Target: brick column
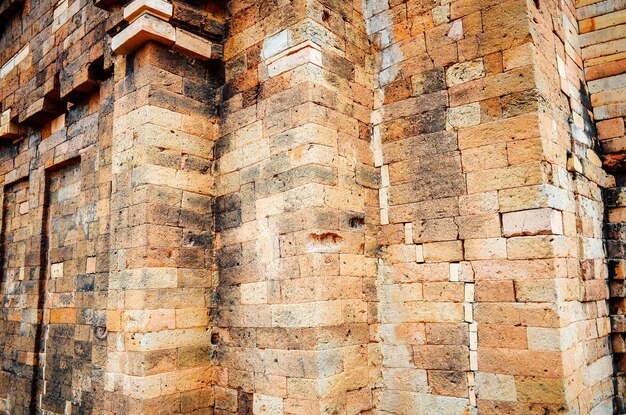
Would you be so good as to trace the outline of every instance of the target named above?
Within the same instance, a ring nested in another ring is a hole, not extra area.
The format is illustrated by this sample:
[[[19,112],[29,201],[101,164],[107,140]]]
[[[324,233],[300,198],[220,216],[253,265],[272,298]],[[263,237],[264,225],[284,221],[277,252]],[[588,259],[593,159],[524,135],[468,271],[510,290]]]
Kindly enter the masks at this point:
[[[612,337],[612,347],[615,375],[615,413],[626,414],[626,290],[624,268],[625,254],[624,249],[626,222],[623,211],[626,207],[625,189],[626,155],[624,117],[626,113],[626,100],[623,89],[626,78],[626,61],[623,57],[625,37],[623,30],[626,19],[621,5],[617,3],[583,2],[577,4],[576,13],[584,72],[589,98],[586,104],[592,112],[596,122],[598,145],[605,170],[616,178],[616,186],[605,192],[606,211],[605,215],[605,232],[610,284],[610,306]]]
[[[111,222],[111,248],[107,327],[109,332],[109,349],[105,389],[114,394],[108,409],[115,414],[146,413],[185,413],[212,407],[212,374],[209,314],[210,291],[213,279],[213,223],[212,208],[213,176],[211,167],[216,126],[214,95],[215,83],[219,83],[219,70],[209,70],[209,65],[175,52],[158,43],[147,43],[128,56],[117,56],[115,64],[116,95],[113,124]]]
[[[530,413],[534,411],[586,413],[609,410],[611,393],[606,274],[602,246],[602,188],[613,181],[601,170],[589,130],[589,113],[579,92],[575,34],[572,30],[571,4],[509,0],[504,2],[444,1],[421,7],[375,1],[367,2],[371,39],[379,52],[377,65],[378,97],[373,129],[381,151],[381,260],[378,283],[380,325],[375,341],[380,352],[381,386],[374,396],[378,410],[402,413],[433,412],[451,414],[476,411],[487,413]]]
[[[213,405],[212,335],[209,315],[214,273],[213,250],[214,237],[213,194],[213,143],[217,136],[217,89],[223,83],[221,66],[210,60],[221,55],[221,45],[207,39],[219,40],[224,30],[218,7],[211,13],[175,2],[152,0],[130,2],[115,16],[120,20],[111,25],[111,46],[115,55],[115,93],[112,156],[111,247],[107,326],[109,333],[109,348],[105,390],[112,395],[108,410],[116,414],[137,413],[186,413],[209,410]],[[214,19],[208,35],[206,29],[209,19]],[[181,17],[196,17],[194,21],[181,21]]]
[[[265,1],[253,3],[231,2],[232,26],[224,53],[227,83],[224,89],[224,117],[221,138],[217,147],[218,196],[216,206],[217,251],[220,274],[216,300],[219,366],[215,391],[215,410],[225,414],[238,413],[272,414],[359,413],[370,409],[368,365],[368,311],[363,291],[375,273],[375,259],[366,257],[365,223],[376,218],[376,176],[369,144],[369,122],[372,93],[366,75],[367,45],[361,10],[350,1],[335,2],[328,7],[300,2],[281,2],[281,8]]]

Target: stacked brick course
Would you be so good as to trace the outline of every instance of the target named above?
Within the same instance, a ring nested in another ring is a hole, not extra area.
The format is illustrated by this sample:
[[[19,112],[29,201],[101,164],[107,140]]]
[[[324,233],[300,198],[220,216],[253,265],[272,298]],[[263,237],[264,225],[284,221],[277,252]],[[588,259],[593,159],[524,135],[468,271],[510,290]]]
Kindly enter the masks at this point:
[[[624,396],[626,392],[625,340],[624,315],[626,311],[624,307],[624,274],[622,270],[623,259],[624,219],[621,214],[624,204],[622,195],[624,191],[624,157],[626,157],[624,142],[624,120],[626,104],[624,81],[626,77],[626,61],[623,48],[626,37],[626,5],[621,2],[604,2],[585,1],[576,3],[576,15],[579,25],[581,52],[593,115],[596,121],[597,135],[605,168],[616,177],[616,186],[608,190],[605,197],[607,212],[606,222],[607,254],[609,261],[610,293],[612,298],[610,309],[612,324],[612,346],[614,354],[616,376],[615,383],[617,394],[616,406],[620,413],[626,411]]]
[[[3,183],[1,228],[0,413],[15,414],[401,414],[603,414],[624,412],[623,149],[623,3],[612,1],[440,0],[247,0],[183,2],[179,0],[17,1],[0,1],[0,179]]]
[[[225,45],[226,84],[224,88],[225,111],[216,159],[218,199],[216,205],[216,228],[220,245],[217,252],[220,271],[216,323],[219,335],[215,408],[227,413],[347,413],[358,413],[371,410],[368,370],[368,307],[365,292],[375,273],[375,261],[364,256],[376,247],[367,241],[364,224],[376,220],[377,180],[368,146],[371,102],[367,73],[367,40],[361,8],[346,0],[327,5],[285,1],[232,5],[231,36]]]
[[[402,375],[400,383],[382,382],[381,409],[405,413],[437,405],[441,412],[458,413],[466,406],[485,413],[518,413],[574,411],[586,412],[610,406],[610,361],[607,344],[608,325],[604,274],[593,274],[602,269],[601,200],[598,187],[583,175],[587,194],[582,195],[589,217],[587,227],[576,224],[577,209],[573,186],[566,172],[566,151],[573,151],[569,141],[557,141],[559,122],[566,138],[570,126],[558,111],[564,100],[560,93],[554,50],[546,58],[545,43],[555,46],[551,32],[544,41],[545,12],[561,12],[554,4],[538,10],[536,5],[515,1],[500,3],[455,2],[426,8],[401,4],[389,10],[374,10],[370,23],[383,45],[379,86],[382,158],[381,218],[386,239],[390,234],[388,259],[383,256],[382,283],[388,293],[381,299],[383,316],[387,313],[390,324],[381,340],[383,367],[388,367],[389,377]],[[605,180],[604,172],[588,168],[585,175]],[[411,343],[398,336],[399,330],[413,334]],[[421,379],[408,389],[406,378]],[[576,250],[579,238],[583,251]],[[583,354],[586,361],[574,362]]]

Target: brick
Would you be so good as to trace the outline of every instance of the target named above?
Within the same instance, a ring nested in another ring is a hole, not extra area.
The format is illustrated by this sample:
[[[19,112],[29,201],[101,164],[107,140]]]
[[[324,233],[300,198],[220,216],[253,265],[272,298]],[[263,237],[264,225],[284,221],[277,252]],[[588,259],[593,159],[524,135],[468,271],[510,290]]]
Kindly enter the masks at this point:
[[[526,329],[524,327],[504,325],[486,324],[480,324],[479,320],[479,341],[481,346],[490,347],[495,347],[511,349],[527,349],[528,346]]]
[[[540,184],[544,182],[544,172],[542,166],[536,163],[524,165],[493,169],[470,173],[467,176],[467,185],[469,193],[477,193],[523,186]]]
[[[423,244],[424,254],[424,260],[427,262],[457,262],[463,259],[462,241],[451,241],[449,242],[436,242]]]
[[[476,394],[479,399],[505,401],[517,401],[517,396],[515,378],[510,375],[505,375],[494,373],[489,373],[479,372],[476,376]]]
[[[604,139],[613,138],[624,136],[625,133],[624,122],[623,118],[614,118],[609,120],[605,120],[597,123],[596,125],[598,129],[598,135],[600,139]]]
[[[424,299],[427,301],[462,301],[464,293],[462,283],[451,283],[433,282],[431,283],[424,283],[423,291]]]
[[[540,352],[525,350],[479,347],[479,366],[484,372],[500,373],[517,376],[533,376],[551,379],[558,378],[562,369],[562,365],[559,359],[560,353],[556,352]]]
[[[143,15],[134,21],[125,29],[113,38],[111,47],[115,53],[122,54],[128,54],[144,43],[150,40],[158,41],[167,45],[172,45],[175,41],[175,30],[172,26],[160,19],[147,15]]]
[[[446,79],[448,87],[453,86],[481,78],[485,76],[485,70],[482,58],[481,59],[465,62],[453,65],[446,71]]]
[[[545,403],[562,404],[565,400],[565,391],[563,383],[557,380],[549,379],[539,379],[530,377],[516,378],[515,386],[520,399],[529,402],[534,402],[538,401]]]
[[[279,415],[283,413],[283,401],[282,399],[259,394],[255,394],[253,407],[254,409],[254,413],[263,414],[275,414]]]
[[[76,308],[58,308],[50,310],[49,323],[52,324],[74,324],[76,321]]]
[[[485,239],[468,239],[464,241],[464,256],[466,260],[485,259],[503,259],[507,257],[506,248],[506,238],[487,238]]]
[[[51,278],[55,279],[58,278],[62,278],[64,273],[63,268],[64,270],[64,264],[62,263],[51,264]]]
[[[513,281],[477,281],[475,289],[476,291],[476,301],[485,302],[515,302],[515,294]]]
[[[175,42],[173,46],[173,49],[181,52],[188,56],[201,60],[207,60],[213,57],[215,52],[213,50],[211,42],[201,37],[180,28],[176,28],[175,37]]]
[[[428,372],[429,384],[435,394],[439,395],[463,397],[467,394],[467,377],[465,372],[457,371],[443,371],[431,370]]]
[[[418,367],[429,369],[446,370],[458,370],[462,371],[468,369],[469,361],[468,349],[464,346],[440,345],[419,345],[413,347],[413,360]]]
[[[547,234],[553,234],[558,235],[563,233],[563,225],[561,212],[550,209],[537,209],[533,210],[506,213],[502,215],[503,234],[505,237],[516,236],[525,236]]]

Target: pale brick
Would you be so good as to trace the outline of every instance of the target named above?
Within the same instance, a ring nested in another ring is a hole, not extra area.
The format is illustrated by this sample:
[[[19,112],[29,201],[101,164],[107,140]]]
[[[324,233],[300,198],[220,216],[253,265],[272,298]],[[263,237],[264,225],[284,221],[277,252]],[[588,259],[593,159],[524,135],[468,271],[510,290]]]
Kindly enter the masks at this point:
[[[525,236],[547,234],[551,234],[558,235],[563,234],[563,222],[561,212],[551,209],[536,209],[532,210],[504,213],[502,217],[503,235],[507,237],[514,236]]]
[[[463,260],[463,250],[461,241],[451,241],[449,242],[436,242],[423,244],[424,260],[427,262],[457,262]]]

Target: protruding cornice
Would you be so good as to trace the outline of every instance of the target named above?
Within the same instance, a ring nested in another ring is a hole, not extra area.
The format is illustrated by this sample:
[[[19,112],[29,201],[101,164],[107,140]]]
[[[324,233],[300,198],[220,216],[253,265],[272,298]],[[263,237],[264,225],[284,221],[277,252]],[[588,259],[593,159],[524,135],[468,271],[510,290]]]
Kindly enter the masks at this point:
[[[114,14],[115,21],[109,25],[112,29],[110,33],[112,37],[111,45],[114,53],[120,55],[129,54],[147,42],[152,41],[158,42],[193,58],[201,60],[221,59],[222,45],[217,39],[223,37],[223,23],[217,22],[212,26],[203,21],[186,22],[180,17],[189,14],[189,9],[195,9],[191,6],[174,4],[166,0],[133,0],[124,7],[122,11]],[[213,27],[217,33],[210,33],[205,27]],[[203,19],[208,21],[209,15],[205,12]],[[196,28],[195,33],[188,28]],[[197,14],[202,15],[199,9]],[[177,11],[185,9],[182,13]]]
[[[22,134],[21,129],[18,124],[12,122],[11,117],[11,110],[7,108],[2,114],[0,118],[0,138],[13,140],[19,138]]]

